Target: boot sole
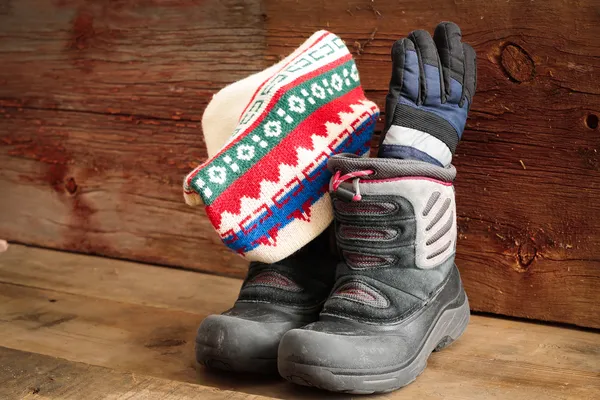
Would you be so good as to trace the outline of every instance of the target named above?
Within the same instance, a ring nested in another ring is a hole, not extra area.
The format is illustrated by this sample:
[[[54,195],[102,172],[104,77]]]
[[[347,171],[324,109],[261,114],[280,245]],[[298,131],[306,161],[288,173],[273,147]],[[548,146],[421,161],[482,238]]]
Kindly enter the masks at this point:
[[[465,295],[464,303],[456,308],[444,310],[441,314],[420,351],[410,363],[396,370],[382,374],[370,375],[359,375],[350,371],[341,371],[325,367],[308,365],[287,361],[279,361],[278,368],[280,375],[289,381],[301,385],[315,387],[330,391],[354,394],[366,394],[391,392],[407,385],[414,381],[425,369],[429,357],[432,352],[441,350],[447,347],[463,334],[469,322],[470,312],[468,301]]]

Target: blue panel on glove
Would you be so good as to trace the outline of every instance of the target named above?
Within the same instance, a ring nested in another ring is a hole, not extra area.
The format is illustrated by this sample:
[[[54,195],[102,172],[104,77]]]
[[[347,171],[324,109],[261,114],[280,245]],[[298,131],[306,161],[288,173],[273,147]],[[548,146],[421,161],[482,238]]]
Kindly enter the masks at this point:
[[[463,106],[459,106],[462,90],[462,85],[453,78],[451,80],[451,95],[445,103],[442,104],[439,68],[429,65],[424,65],[426,80],[426,90],[425,103],[417,106],[414,102],[402,96],[398,100],[398,104],[405,104],[434,114],[446,120],[455,130],[459,139],[461,138],[466,121],[469,104],[467,99],[465,99]],[[408,52],[409,54],[414,52]],[[409,81],[405,79],[405,82]]]
[[[462,135],[476,85],[476,76],[475,53],[469,45],[462,43],[460,30],[457,25],[450,22],[445,22],[438,25],[433,39],[427,31],[414,31],[407,37],[396,42],[392,49],[392,75],[389,92],[386,101],[386,127],[380,143],[379,157],[423,159],[430,157],[430,162],[445,165],[451,162],[452,155]],[[393,130],[394,139],[387,136],[392,126],[403,128]]]
[[[406,53],[403,71],[403,81],[401,93],[401,97],[409,98],[414,103],[416,103],[419,97],[419,84],[420,74],[417,53],[409,50]]]

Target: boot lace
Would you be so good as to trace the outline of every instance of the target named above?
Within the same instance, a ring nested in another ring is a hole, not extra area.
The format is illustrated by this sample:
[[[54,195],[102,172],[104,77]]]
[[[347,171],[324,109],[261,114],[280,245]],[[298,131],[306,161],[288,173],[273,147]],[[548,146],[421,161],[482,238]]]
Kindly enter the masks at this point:
[[[360,184],[359,186],[360,177],[369,176],[375,172],[372,170],[363,170],[351,172],[341,175],[341,173],[338,169],[330,181],[330,191],[333,192],[337,191],[340,185],[347,180],[352,179],[352,184],[354,191],[351,201],[359,201],[363,198],[360,193]]]

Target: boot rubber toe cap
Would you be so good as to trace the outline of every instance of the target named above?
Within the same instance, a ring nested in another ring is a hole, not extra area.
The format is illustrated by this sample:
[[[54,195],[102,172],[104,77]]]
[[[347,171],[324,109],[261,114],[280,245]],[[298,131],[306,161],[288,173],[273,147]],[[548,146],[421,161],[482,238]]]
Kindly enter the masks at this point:
[[[395,335],[368,335],[364,332],[336,334],[306,329],[293,329],[286,333],[279,344],[279,362],[289,362],[299,364],[323,367],[340,371],[338,372],[367,370],[372,373],[376,370],[380,370],[392,367],[398,368],[410,361],[409,347],[403,337]]]
[[[276,359],[279,342],[284,333],[295,326],[290,326],[289,322],[264,323],[225,315],[211,315],[204,320],[198,330],[196,338],[197,355],[208,353],[215,357],[250,359]]]

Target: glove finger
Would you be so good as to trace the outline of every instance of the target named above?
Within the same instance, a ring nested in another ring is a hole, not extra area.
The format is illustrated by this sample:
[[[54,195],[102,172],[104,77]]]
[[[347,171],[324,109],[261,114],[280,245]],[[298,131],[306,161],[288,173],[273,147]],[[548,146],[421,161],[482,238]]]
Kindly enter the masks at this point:
[[[462,36],[461,30],[455,23],[449,22],[442,22],[436,28],[434,34],[434,39],[439,55],[443,70],[443,76],[445,84],[445,100],[455,104],[461,102],[463,98],[465,69],[465,56],[461,40]]]
[[[477,73],[476,54],[473,48],[469,45],[465,43],[463,45],[465,57],[465,63],[464,84],[463,97],[461,100],[460,106],[463,106],[464,101],[468,101],[468,107],[470,108],[474,94],[475,94],[477,81]]]
[[[395,42],[391,49],[392,67],[392,72],[389,87],[389,91],[386,100],[386,121],[385,132],[390,128],[394,113],[395,108],[401,96],[416,104],[418,98],[419,78],[419,71],[418,62],[414,45],[410,40],[404,38]]]
[[[418,104],[435,105],[441,103],[441,97],[443,81],[439,58],[436,46],[429,32],[422,30],[418,30],[410,33],[409,38],[415,45],[419,63],[420,80],[419,78],[419,100]]]

